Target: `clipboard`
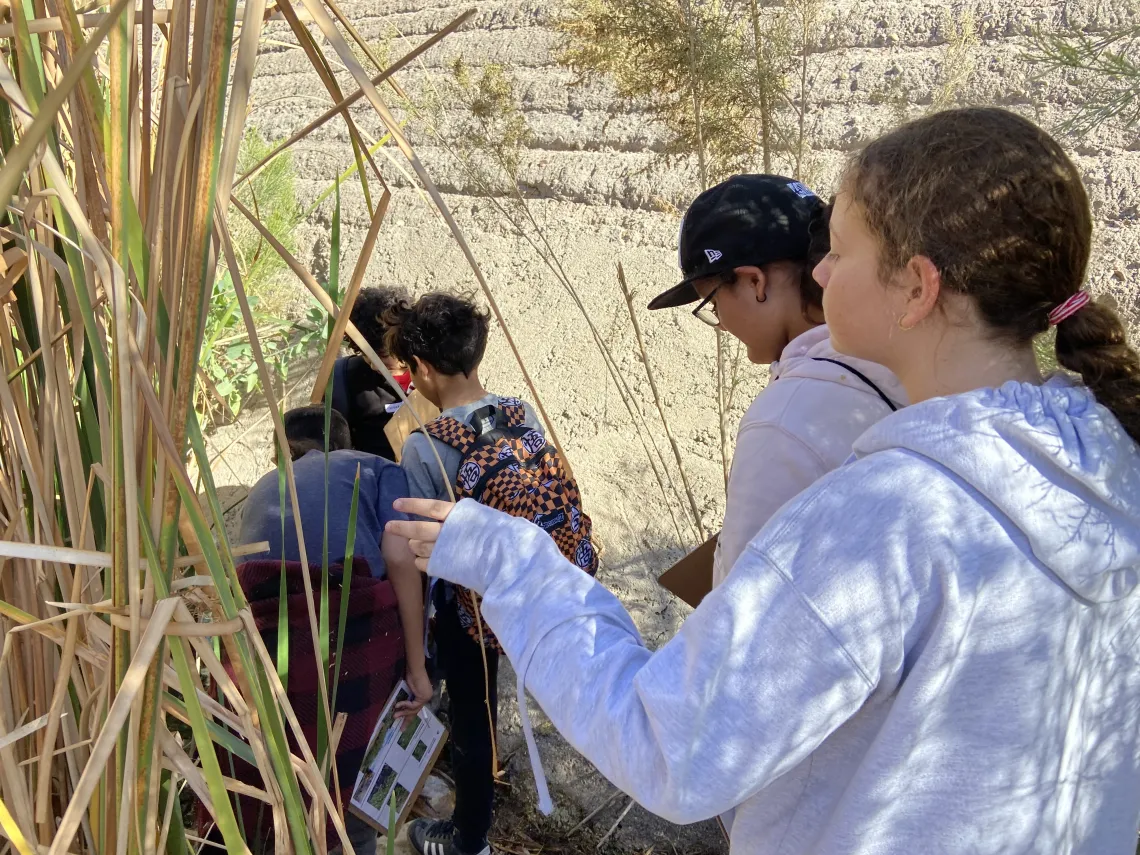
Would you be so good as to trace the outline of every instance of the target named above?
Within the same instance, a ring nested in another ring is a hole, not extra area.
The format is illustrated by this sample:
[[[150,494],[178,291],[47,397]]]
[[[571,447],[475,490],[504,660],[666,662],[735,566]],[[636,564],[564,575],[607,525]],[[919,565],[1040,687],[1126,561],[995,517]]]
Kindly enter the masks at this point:
[[[718,533],[670,567],[658,579],[659,584],[695,609],[713,588],[713,569],[714,557],[719,534]]]
[[[366,754],[346,806],[347,810],[380,832],[387,834],[394,807],[396,829],[407,818],[446,742],[448,730],[425,706],[413,718],[401,724],[394,717],[395,704],[410,698],[413,693],[402,679],[397,685],[373,731]]]
[[[420,427],[411,411],[419,416],[424,425],[440,416],[440,411],[417,390],[413,389],[407,396],[408,401],[397,409],[384,427],[385,434],[391,444],[396,462],[401,462],[403,446],[408,437]]]

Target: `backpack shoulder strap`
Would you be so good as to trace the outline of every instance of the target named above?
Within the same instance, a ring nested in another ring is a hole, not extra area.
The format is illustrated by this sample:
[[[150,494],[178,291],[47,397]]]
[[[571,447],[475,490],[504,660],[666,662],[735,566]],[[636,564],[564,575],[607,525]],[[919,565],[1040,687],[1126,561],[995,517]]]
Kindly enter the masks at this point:
[[[526,412],[522,401],[517,398],[509,397],[500,397],[498,400],[498,409],[503,413],[507,427],[518,427],[524,425],[526,418]]]
[[[348,366],[350,357],[345,356],[338,359],[334,363],[331,406],[347,418],[349,417],[350,399],[348,392]]]
[[[424,432],[433,438],[457,450],[465,457],[476,444],[478,436],[472,428],[454,418],[445,415],[425,424]]]
[[[898,406],[872,381],[865,375],[853,367],[839,360],[825,357],[811,357],[815,361],[827,362],[837,365],[853,374],[878,395],[878,396],[889,408],[893,412],[898,411]]]
[[[501,410],[493,405],[487,405],[472,412],[468,417],[466,424],[474,433],[478,437],[482,437],[492,433],[501,427],[503,418]]]

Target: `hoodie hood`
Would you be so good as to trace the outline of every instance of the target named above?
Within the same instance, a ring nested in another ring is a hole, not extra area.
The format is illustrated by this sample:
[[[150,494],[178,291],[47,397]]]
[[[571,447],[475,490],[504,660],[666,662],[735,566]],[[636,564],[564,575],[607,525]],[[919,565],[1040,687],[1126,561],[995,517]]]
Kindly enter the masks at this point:
[[[892,372],[879,364],[840,353],[832,346],[827,325],[821,325],[804,332],[789,343],[781,354],[780,360],[770,366],[770,377],[772,381],[783,378],[797,377],[820,380],[862,388],[869,394],[876,397],[875,392],[839,365],[821,360],[826,359],[836,360],[854,369],[869,379],[892,401],[900,407],[905,406],[907,399],[904,388]]]
[[[1034,555],[1081,598],[1098,603],[1124,598],[1140,584],[1140,451],[1110,411],[1097,403],[1089,390],[1060,375],[1038,385],[1015,382],[915,404],[873,425],[853,446],[857,458],[893,447],[924,456],[968,483],[1025,535]]]

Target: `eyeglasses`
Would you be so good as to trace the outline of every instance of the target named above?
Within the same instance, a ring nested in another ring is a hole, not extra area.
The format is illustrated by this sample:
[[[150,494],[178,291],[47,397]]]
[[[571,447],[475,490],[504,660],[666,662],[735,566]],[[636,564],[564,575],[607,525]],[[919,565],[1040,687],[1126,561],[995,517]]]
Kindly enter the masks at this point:
[[[716,327],[720,326],[720,320],[717,306],[715,299],[717,293],[722,285],[718,284],[700,303],[692,312],[693,316],[709,326]]]
[[[721,323],[716,297],[720,289],[725,286],[733,286],[737,278],[735,269],[730,269],[714,275],[718,280],[709,295],[702,300],[692,312],[693,316],[707,325],[714,327],[719,327]]]

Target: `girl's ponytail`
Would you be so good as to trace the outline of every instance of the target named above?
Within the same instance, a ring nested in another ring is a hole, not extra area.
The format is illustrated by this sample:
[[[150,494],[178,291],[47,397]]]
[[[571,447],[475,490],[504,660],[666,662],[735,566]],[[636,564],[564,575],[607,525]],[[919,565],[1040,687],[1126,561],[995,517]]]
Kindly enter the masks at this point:
[[[1129,345],[1126,331],[1118,315],[1111,308],[1094,302],[1089,303],[1057,324],[1056,347],[1057,360],[1062,367],[1079,374],[1098,402],[1111,411],[1134,441],[1140,442],[1140,355]]]

